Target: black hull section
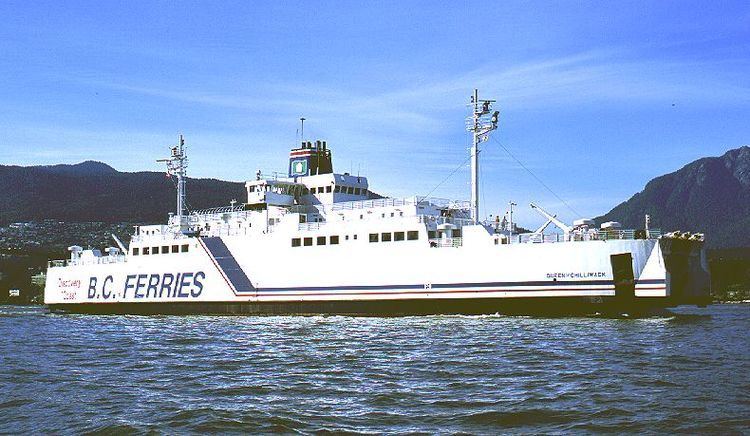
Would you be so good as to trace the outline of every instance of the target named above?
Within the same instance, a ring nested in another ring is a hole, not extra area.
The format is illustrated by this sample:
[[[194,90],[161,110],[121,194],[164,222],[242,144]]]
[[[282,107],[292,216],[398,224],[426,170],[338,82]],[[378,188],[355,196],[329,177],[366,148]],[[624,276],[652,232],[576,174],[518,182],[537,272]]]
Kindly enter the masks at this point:
[[[703,242],[672,238],[661,238],[659,242],[663,253],[667,273],[666,282],[670,296],[681,304],[693,304],[704,306],[711,303],[710,280],[710,273]]]
[[[166,315],[211,314],[242,315],[318,315],[377,316],[450,315],[462,314],[467,315],[495,314],[549,316],[582,316],[593,315],[620,316],[624,314],[631,316],[645,316],[662,313],[666,307],[674,306],[669,299],[661,298],[624,299],[611,298],[570,297],[560,298],[552,297],[538,298],[419,299],[409,300],[269,302],[157,303],[58,304],[49,306],[51,311],[57,313]]]

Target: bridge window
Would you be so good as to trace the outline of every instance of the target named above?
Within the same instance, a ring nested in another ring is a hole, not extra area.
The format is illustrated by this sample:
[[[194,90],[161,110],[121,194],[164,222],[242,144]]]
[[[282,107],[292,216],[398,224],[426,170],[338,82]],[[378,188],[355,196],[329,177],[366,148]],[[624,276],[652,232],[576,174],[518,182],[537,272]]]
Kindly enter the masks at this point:
[[[301,246],[301,239],[299,238],[293,238],[291,242],[291,246],[293,247],[297,247]]]
[[[133,248],[132,249],[132,255],[134,256],[138,256],[139,254],[140,249],[137,247]]]
[[[170,250],[170,247],[168,246],[162,246],[161,249],[161,253],[164,254],[169,254]]]
[[[353,194],[353,187],[347,187],[347,193],[349,194]]]
[[[355,195],[359,195],[360,193],[360,188],[354,188],[354,193]]]
[[[408,231],[407,234],[407,239],[410,240],[418,240],[419,231]]]
[[[379,241],[379,235],[376,233],[373,233],[369,234],[369,242],[371,243],[375,243]]]
[[[311,246],[313,245],[312,241],[312,237],[305,237],[303,241],[304,242],[304,246]]]
[[[340,193],[341,189],[341,187],[337,185],[336,187],[335,185],[334,192],[336,193]]]
[[[171,252],[174,253],[179,253],[179,245],[172,245],[172,249]]]
[[[332,186],[328,185],[330,186],[326,186],[326,193],[331,193],[332,191]]]
[[[184,253],[188,252],[189,248],[189,245],[187,244],[183,244],[181,247],[181,252]]]
[[[381,234],[381,238],[382,242],[390,242],[392,239],[392,234],[387,232],[385,232]]]
[[[152,247],[152,254],[159,254],[160,250],[159,252],[159,247]]]
[[[143,247],[143,255],[149,255],[150,253],[150,248],[148,247]]]
[[[333,235],[335,236],[330,236],[330,245],[338,245],[339,243],[339,236],[337,235]]]
[[[317,237],[317,245],[326,245],[326,237],[324,236],[321,236]]]
[[[433,239],[436,238],[436,231],[430,230],[428,232],[428,237],[429,239]]]
[[[403,241],[405,236],[404,232],[395,232],[394,235],[394,241]]]

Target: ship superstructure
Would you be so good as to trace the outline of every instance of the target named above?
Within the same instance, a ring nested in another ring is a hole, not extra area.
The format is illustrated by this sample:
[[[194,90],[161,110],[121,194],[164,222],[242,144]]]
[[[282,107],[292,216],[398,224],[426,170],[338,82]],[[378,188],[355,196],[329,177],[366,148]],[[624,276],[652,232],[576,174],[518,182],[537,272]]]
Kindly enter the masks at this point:
[[[382,314],[493,313],[634,313],[686,303],[705,303],[708,293],[708,277],[702,237],[677,233],[665,235],[654,229],[626,230],[612,221],[597,228],[591,220],[579,220],[569,226],[540,207],[532,204],[548,221],[533,233],[513,234],[513,226],[479,220],[478,147],[497,126],[499,112],[492,110],[493,100],[480,100],[476,91],[471,100],[467,128],[472,134],[472,201],[454,201],[420,197],[400,198],[382,197],[372,192],[366,177],[334,172],[332,152],[325,141],[304,141],[290,151],[287,174],[258,174],[246,183],[247,201],[213,209],[192,211],[185,209],[187,156],[182,136],[166,160],[168,174],[177,181],[177,208],[165,225],[139,226],[127,247],[116,238],[118,248],[109,247],[105,256],[99,251],[70,246],[70,260],[50,262],[44,300],[52,310],[103,313],[301,313]],[[552,223],[563,233],[544,233]]]

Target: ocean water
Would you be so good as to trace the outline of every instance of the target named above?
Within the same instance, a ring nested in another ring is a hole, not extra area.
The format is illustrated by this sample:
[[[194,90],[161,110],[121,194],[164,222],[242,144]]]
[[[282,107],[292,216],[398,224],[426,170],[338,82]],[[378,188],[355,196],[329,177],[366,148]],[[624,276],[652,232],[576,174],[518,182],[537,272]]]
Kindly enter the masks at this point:
[[[0,433],[159,432],[214,432],[229,433],[345,431],[375,433],[411,432],[496,434],[506,432],[687,432],[750,433],[750,305],[717,305],[706,308],[681,308],[676,316],[646,319],[538,318],[493,316],[475,317],[447,316],[390,318],[197,316],[171,317],[53,315],[40,308],[0,306]]]

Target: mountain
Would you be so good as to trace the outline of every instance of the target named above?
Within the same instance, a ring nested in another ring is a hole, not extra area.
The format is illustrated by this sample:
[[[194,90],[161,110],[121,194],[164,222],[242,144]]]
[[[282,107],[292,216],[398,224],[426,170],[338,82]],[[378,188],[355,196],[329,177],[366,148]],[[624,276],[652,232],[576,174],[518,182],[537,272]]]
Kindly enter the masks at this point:
[[[73,165],[34,166],[26,167],[0,165],[0,225],[18,221],[39,221],[47,219],[80,222],[98,221],[107,222],[164,222],[168,213],[175,209],[176,198],[174,182],[162,172],[120,172],[101,162],[88,161]],[[192,209],[198,209],[226,205],[233,199],[243,201],[246,197],[244,183],[230,182],[211,179],[187,179],[188,202]]]
[[[651,227],[669,231],[676,230],[705,233],[708,248],[750,247],[750,147],[744,146],[729,151],[722,156],[703,158],[688,164],[679,170],[656,178],[650,181],[643,190],[602,216],[595,219],[598,223],[612,220],[621,222],[626,228],[643,228],[645,214],[651,215]]]

